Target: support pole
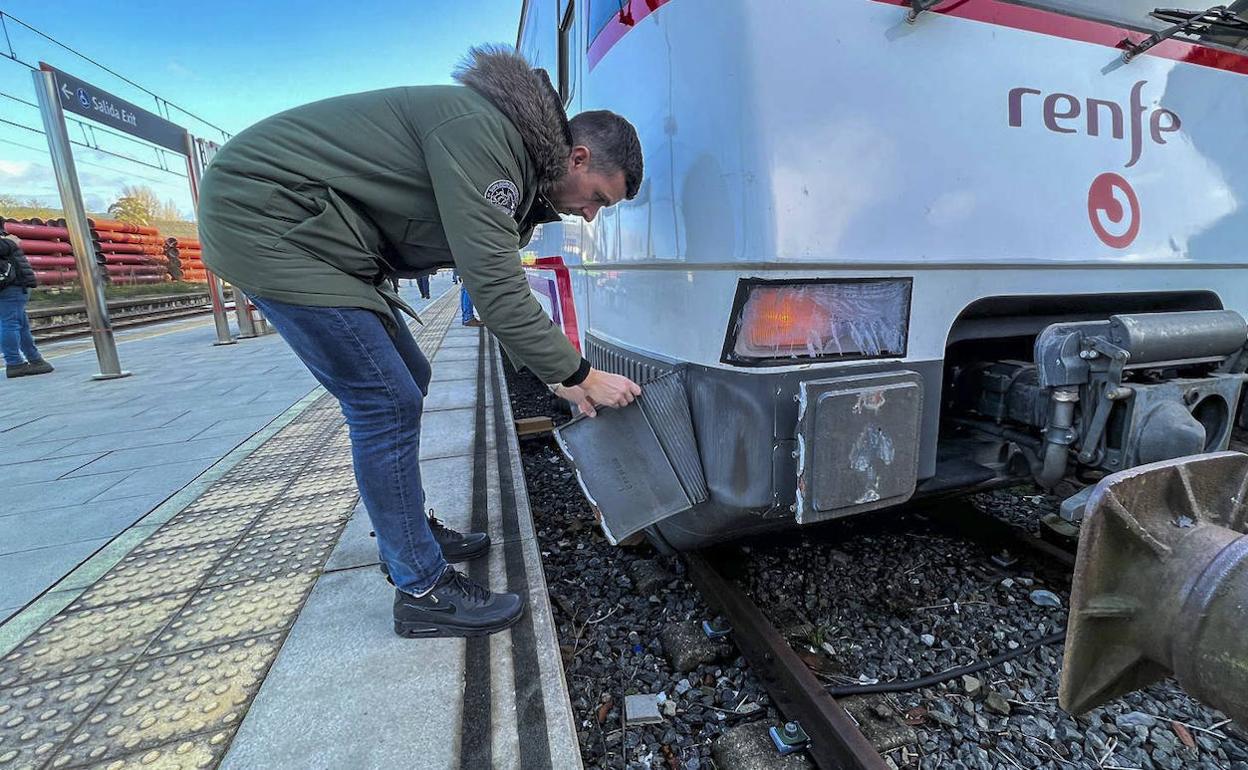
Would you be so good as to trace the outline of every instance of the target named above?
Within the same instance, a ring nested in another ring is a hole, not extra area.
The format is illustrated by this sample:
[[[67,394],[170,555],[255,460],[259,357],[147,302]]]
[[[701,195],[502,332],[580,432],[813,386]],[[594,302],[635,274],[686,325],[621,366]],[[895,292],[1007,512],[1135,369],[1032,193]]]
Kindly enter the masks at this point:
[[[238,286],[233,286],[233,292],[240,339],[249,339],[259,336],[252,311],[252,305],[244,292],[240,290]]]
[[[217,340],[214,345],[231,345],[237,342],[232,335],[228,318],[223,299],[220,280],[210,270],[206,274],[207,288],[211,303]],[[188,131],[186,137],[186,154],[193,205],[198,209],[200,182],[203,174],[194,138]]]
[[[131,374],[121,369],[108,311],[104,288],[96,262],[89,226],[84,208],[63,113],[56,90],[53,72],[37,70],[32,73],[59,193],[65,213],[66,226],[69,232],[100,372],[92,377],[98,380],[121,378]]]

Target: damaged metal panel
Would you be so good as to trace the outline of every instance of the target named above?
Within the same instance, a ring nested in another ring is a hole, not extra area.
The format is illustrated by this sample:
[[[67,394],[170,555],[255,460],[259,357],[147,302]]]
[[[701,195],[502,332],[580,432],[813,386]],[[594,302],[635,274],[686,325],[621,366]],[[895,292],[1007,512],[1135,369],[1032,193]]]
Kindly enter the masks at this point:
[[[803,382],[800,388],[797,443],[798,465],[798,490],[795,514],[799,525],[901,503],[914,493],[917,477],[923,383],[920,375],[909,370],[883,374],[850,376]]]
[[[657,522],[687,510],[708,498],[681,372],[675,372],[642,384],[642,394],[630,406],[620,409],[600,408],[596,418],[579,417],[554,431],[559,445],[576,469],[579,485],[601,516],[601,526],[609,542],[615,544]]]

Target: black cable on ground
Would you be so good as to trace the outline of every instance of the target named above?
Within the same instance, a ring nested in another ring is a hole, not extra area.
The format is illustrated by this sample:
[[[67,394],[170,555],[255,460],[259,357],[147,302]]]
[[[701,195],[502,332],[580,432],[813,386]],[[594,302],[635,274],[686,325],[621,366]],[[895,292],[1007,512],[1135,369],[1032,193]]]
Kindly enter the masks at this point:
[[[985,661],[912,680],[888,682],[866,685],[855,685],[827,688],[827,692],[834,697],[884,693],[904,692],[940,684],[964,675],[970,675],[1025,655],[1040,647],[1064,641],[1067,632],[1063,630],[1022,645],[1017,649]]]

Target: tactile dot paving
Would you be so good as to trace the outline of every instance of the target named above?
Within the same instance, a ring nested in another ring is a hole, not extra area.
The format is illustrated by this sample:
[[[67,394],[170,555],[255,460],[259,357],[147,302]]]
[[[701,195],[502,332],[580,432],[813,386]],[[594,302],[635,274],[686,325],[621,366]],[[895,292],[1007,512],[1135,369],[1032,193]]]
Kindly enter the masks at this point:
[[[40,767],[51,757],[57,748],[89,714],[91,710],[122,677],[122,668],[114,668],[0,690],[0,767],[5,770]]]
[[[249,534],[255,534],[312,525],[342,523],[349,519],[359,498],[353,484],[350,489],[329,494],[311,495],[287,499],[275,504],[259,518]]]
[[[54,677],[64,677],[82,671],[120,665],[135,659],[142,653],[152,638],[186,602],[190,595],[183,593],[59,614],[40,628],[0,661],[0,687]]]
[[[146,751],[201,733],[230,730],[236,728],[279,647],[281,636],[276,634],[262,639],[252,639],[172,656],[141,660],[130,669],[71,737],[47,767],[61,768],[86,762],[98,763]]]
[[[288,577],[269,576],[261,579],[203,589],[195,594],[182,611],[147,649],[145,657],[177,653],[254,636],[282,632],[292,624],[316,575],[311,572]]]
[[[69,607],[71,611],[149,596],[179,592],[196,587],[229,549],[233,543],[219,542],[159,551],[134,552],[126,556]]]
[[[258,482],[282,480],[288,481],[301,473],[307,458],[306,452],[283,452],[259,461],[237,465],[221,478],[220,483]]]
[[[249,525],[254,522],[269,503],[219,510],[178,514],[135,548],[135,553],[182,547],[218,541],[231,541],[237,539]]]
[[[289,482],[285,479],[274,479],[270,480],[245,480],[234,482],[218,481],[196,500],[185,508],[185,512],[215,510],[239,507],[250,504],[261,504],[275,499]]]
[[[219,732],[161,746],[92,766],[98,770],[197,770],[216,767],[229,746],[233,731]]]
[[[337,541],[343,527],[343,523],[337,523],[253,534],[242,539],[232,552],[218,565],[208,579],[207,585],[218,585],[274,575],[292,576],[307,572],[319,572]]]
[[[347,491],[356,492],[356,487],[353,471],[346,469],[340,469],[330,472],[319,470],[308,469],[287,489],[281,495],[281,499],[300,497],[312,495],[325,495]]]

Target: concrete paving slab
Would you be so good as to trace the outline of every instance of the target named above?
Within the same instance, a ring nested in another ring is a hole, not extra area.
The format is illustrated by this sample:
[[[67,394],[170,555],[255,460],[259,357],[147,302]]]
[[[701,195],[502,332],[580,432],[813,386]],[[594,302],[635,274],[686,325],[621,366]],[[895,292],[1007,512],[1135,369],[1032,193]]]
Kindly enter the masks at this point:
[[[106,491],[127,478],[133,471],[118,471],[79,479],[57,480],[16,484],[5,489],[3,498],[0,502],[0,513],[8,514],[28,510],[37,510],[81,504]]]
[[[457,337],[444,339],[441,345],[441,350],[448,350],[462,348],[471,348],[475,350],[479,344],[476,337],[456,336]]]
[[[151,466],[154,457],[158,457],[162,462],[177,462],[195,460],[203,458],[220,458],[242,443],[238,437],[223,437],[216,439],[183,442],[163,445],[158,449],[145,448],[127,449],[120,449],[102,454],[87,456],[95,458],[88,463],[62,476],[66,478],[91,475],[121,470],[132,470]]]
[[[325,565],[325,572],[331,572],[370,566],[375,567],[379,560],[378,551],[375,538],[369,535],[372,528],[366,509],[361,501],[354,511],[338,542]],[[377,578],[382,579],[379,572]]]
[[[72,442],[68,440],[35,443],[19,443],[0,433],[0,441],[5,442],[5,448],[0,460],[0,466],[12,465],[29,462],[40,459],[54,453]]]
[[[430,412],[422,417],[420,457],[422,460],[453,456],[466,456],[472,454],[475,425],[475,409],[457,409]]]
[[[4,475],[6,484],[17,484],[50,481],[70,474],[104,455],[100,453],[95,453],[47,459],[36,462],[29,462],[18,465],[11,469]]]
[[[193,437],[195,441],[215,438],[251,435],[263,428],[276,414],[256,415],[247,417],[229,418],[220,420],[209,427],[198,432]]]
[[[436,386],[431,388],[429,395],[424,400],[424,413],[451,409],[461,409],[474,408],[476,404],[475,385],[475,380],[452,380],[439,382]],[[492,397],[487,399],[487,408],[493,404]]]
[[[222,770],[248,770],[259,767],[320,769],[404,767],[447,768],[458,767],[456,739],[460,724],[464,671],[464,640],[452,639],[408,640],[393,634],[391,608],[394,589],[365,569],[323,575],[317,583],[253,703],[221,766]]]
[[[115,485],[90,499],[94,501],[106,501],[129,497],[145,495],[152,499],[152,507],[189,483],[219,459],[214,456],[179,462],[163,463],[131,471],[122,483]],[[88,479],[94,477],[82,477]]]
[[[31,510],[0,516],[0,553],[14,553],[80,541],[110,537],[133,523],[151,509],[150,496],[141,496],[42,510]]]
[[[112,538],[106,537],[75,542],[51,547],[11,554],[0,555],[0,575],[4,575],[4,580],[0,581],[0,605],[24,604],[45,590],[104,545]]]
[[[188,441],[204,431],[203,426],[181,426],[177,428],[156,428],[119,433],[102,434],[78,439],[52,452],[48,456],[63,456],[144,447],[152,447]]]
[[[435,369],[440,364],[455,361],[477,361],[479,354],[478,345],[474,345],[444,349],[440,349],[434,360]]]
[[[475,379],[477,375],[477,363],[475,359],[469,360],[453,361],[434,367],[431,382],[437,382],[446,380]]]

